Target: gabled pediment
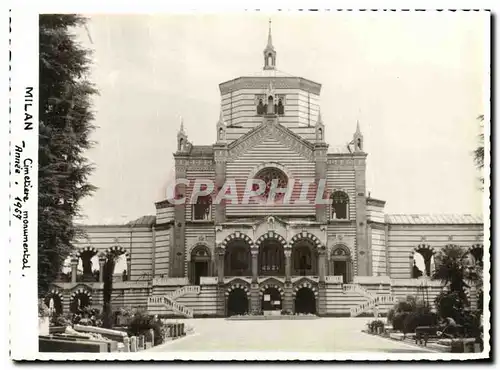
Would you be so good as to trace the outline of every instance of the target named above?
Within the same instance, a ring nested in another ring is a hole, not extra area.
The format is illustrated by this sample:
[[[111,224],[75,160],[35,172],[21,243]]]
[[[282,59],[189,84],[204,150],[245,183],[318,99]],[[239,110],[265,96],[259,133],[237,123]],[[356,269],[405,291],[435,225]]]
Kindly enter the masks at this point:
[[[314,146],[309,142],[299,136],[289,129],[272,120],[263,122],[263,123],[231,143],[228,147],[229,157],[234,159],[240,156],[248,150],[253,148],[258,144],[263,142],[266,138],[271,137],[277,140],[290,149],[300,154],[304,157],[310,160],[314,160],[313,152]]]
[[[280,287],[285,282],[285,278],[283,277],[277,277],[272,276],[268,277],[260,277],[257,282],[261,285],[261,289],[268,287],[276,287],[274,286]]]

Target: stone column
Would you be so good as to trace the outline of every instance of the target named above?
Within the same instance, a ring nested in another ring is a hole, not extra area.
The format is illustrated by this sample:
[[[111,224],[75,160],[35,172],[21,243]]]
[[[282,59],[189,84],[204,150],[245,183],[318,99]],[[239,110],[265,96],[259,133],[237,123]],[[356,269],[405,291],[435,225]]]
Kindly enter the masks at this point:
[[[224,248],[218,247],[217,250],[217,255],[218,261],[217,259],[218,264],[217,268],[218,274],[218,280],[219,284],[223,284],[224,280],[224,258],[225,252]]]
[[[320,246],[318,250],[318,269],[319,281],[321,282],[325,282],[326,271],[326,249],[324,246]]]
[[[102,284],[104,277],[104,268],[106,260],[106,257],[104,256],[99,256],[99,268],[100,266],[99,273],[99,282],[101,282]]]
[[[285,255],[285,281],[291,281],[291,261],[292,249],[287,246],[285,249],[284,253]]]
[[[259,251],[257,248],[253,248],[251,249],[251,253],[252,261],[251,259],[252,275],[252,283],[257,283],[258,281],[258,255]]]
[[[282,297],[283,301],[283,309],[289,313],[293,313],[293,287],[291,281],[291,268],[292,266],[291,261],[292,249],[287,245],[284,251],[285,257],[285,277],[284,292],[284,296]]]
[[[71,259],[71,281],[72,283],[76,283],[77,281],[77,270],[79,259],[75,257]]]
[[[128,255],[126,256],[127,270],[127,280],[131,281],[131,259],[130,255]]]

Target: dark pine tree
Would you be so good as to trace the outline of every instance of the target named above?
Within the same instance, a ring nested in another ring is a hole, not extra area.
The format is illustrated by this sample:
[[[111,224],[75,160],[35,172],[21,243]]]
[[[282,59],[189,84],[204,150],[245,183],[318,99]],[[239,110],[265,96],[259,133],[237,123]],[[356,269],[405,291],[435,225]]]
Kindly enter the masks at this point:
[[[103,278],[104,279],[103,284],[103,328],[113,328],[113,322],[111,302],[112,297],[113,275],[116,263],[116,257],[111,253],[110,253],[104,265]]]
[[[95,116],[91,108],[92,98],[97,91],[87,78],[89,70],[91,53],[80,45],[72,31],[85,25],[85,18],[75,15],[40,15],[39,20],[39,76],[40,80],[39,121],[39,192],[38,215],[38,293],[40,297],[45,296],[50,284],[55,280],[60,271],[65,260],[73,249],[72,240],[80,233],[73,221],[79,214],[79,203],[82,198],[91,194],[96,189],[87,180],[93,169],[83,154],[92,146],[90,136],[95,127],[92,123]]]
[[[484,149],[484,115],[481,115],[477,117],[480,125],[481,132],[479,135],[478,140],[479,138],[479,143],[478,147],[474,150],[474,161],[477,167],[480,171],[483,171],[484,167],[484,154],[485,156]],[[482,174],[480,177],[480,181],[484,186],[484,177]]]

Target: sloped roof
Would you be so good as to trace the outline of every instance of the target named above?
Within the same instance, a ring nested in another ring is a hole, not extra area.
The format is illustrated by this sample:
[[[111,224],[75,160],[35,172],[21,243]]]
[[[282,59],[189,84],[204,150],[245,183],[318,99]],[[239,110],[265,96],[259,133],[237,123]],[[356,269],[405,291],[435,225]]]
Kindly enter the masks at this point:
[[[152,225],[156,223],[156,216],[152,215],[144,215],[137,219],[129,222],[128,221],[127,225],[134,226],[148,226]]]
[[[386,223],[393,224],[482,224],[483,220],[481,216],[468,214],[386,214],[385,219]]]

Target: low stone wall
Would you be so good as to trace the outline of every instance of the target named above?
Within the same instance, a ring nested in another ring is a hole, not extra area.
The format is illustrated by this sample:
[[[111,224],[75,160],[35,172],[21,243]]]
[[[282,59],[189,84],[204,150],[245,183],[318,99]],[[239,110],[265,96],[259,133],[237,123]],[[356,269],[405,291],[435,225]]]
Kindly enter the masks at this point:
[[[109,347],[107,342],[99,341],[84,340],[78,339],[79,340],[63,339],[57,339],[52,337],[40,336],[39,339],[39,352],[72,352],[76,353],[81,352],[98,353],[105,352],[109,352]]]

